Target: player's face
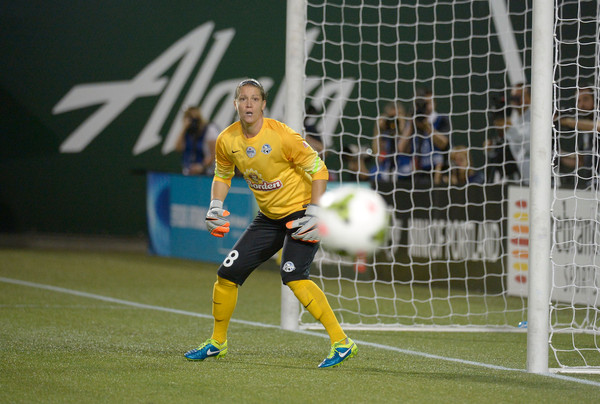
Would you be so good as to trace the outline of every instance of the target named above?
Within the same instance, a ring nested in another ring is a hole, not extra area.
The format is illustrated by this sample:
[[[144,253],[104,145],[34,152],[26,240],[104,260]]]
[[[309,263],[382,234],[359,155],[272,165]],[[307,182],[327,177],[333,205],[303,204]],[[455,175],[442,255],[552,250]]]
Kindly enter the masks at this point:
[[[255,123],[262,118],[263,112],[267,102],[262,97],[259,88],[249,84],[241,87],[238,97],[235,101],[235,106],[240,119],[244,124],[251,125]]]

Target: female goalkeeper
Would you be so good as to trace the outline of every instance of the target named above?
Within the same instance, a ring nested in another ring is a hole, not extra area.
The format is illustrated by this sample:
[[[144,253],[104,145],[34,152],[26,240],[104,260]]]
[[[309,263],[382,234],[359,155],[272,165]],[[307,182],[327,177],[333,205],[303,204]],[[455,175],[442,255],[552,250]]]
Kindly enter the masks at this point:
[[[237,301],[238,288],[256,268],[283,248],[280,272],[283,283],[288,286],[303,305],[327,330],[332,344],[330,353],[318,366],[322,368],[336,366],[357,353],[357,346],[342,330],[324,294],[316,284],[309,279],[310,266],[318,248],[319,237],[315,213],[321,196],[326,190],[328,170],[318,155],[301,136],[281,122],[262,116],[267,101],[264,88],[257,80],[250,79],[240,82],[236,88],[234,104],[240,119],[219,134],[216,145],[216,168],[211,190],[211,202],[206,218],[207,227],[212,236],[223,237],[229,231],[228,212],[223,206],[236,166],[255,195],[260,211],[229,253],[219,268],[213,290],[212,310],[214,325],[212,336],[197,348],[186,353],[185,357],[191,360],[203,360],[209,357],[223,357],[227,352],[227,329]]]

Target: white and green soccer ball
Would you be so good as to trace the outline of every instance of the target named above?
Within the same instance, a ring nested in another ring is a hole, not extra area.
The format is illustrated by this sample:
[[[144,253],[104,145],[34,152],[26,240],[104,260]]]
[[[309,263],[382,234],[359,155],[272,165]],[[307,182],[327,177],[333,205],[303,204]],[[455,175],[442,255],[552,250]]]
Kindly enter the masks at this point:
[[[342,186],[326,192],[321,198],[319,213],[319,228],[323,247],[331,251],[349,255],[372,254],[385,243],[389,229],[389,216],[386,203],[381,195],[371,189],[354,186]]]

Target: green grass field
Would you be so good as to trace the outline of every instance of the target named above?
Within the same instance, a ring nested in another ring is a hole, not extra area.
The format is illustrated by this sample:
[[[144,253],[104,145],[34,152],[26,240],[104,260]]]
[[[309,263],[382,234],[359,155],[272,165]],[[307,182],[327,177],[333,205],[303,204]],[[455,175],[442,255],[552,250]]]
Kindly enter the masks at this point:
[[[530,402],[559,403],[600,401],[600,376],[545,376],[526,373],[526,335],[521,333],[456,333],[350,331],[350,335],[359,345],[359,354],[339,368],[318,370],[317,365],[329,353],[329,342],[323,332],[290,332],[279,329],[281,285],[278,272],[268,267],[257,270],[241,289],[229,336],[229,354],[224,360],[188,363],[181,354],[208,338],[211,332],[210,301],[217,265],[154,257],[133,253],[105,253],[40,250],[0,249],[0,403],[179,403],[195,402],[218,403],[319,403],[458,402]]]

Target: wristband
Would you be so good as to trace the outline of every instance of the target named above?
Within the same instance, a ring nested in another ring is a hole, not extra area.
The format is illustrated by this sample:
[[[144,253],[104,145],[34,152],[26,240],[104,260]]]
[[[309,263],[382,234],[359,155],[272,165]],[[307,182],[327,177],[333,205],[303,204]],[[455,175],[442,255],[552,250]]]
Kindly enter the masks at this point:
[[[223,207],[223,201],[216,199],[212,199],[209,206],[210,209],[215,208],[222,209]]]

